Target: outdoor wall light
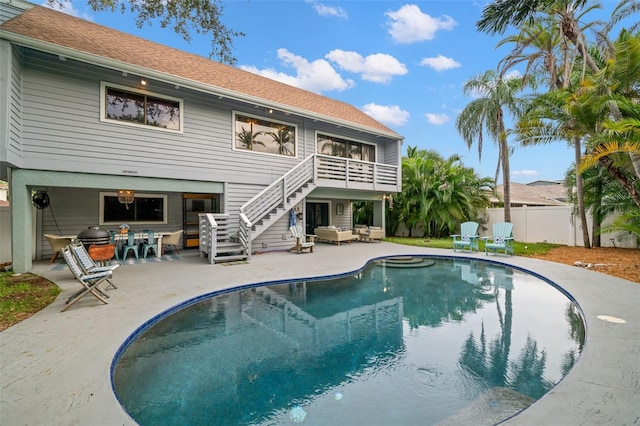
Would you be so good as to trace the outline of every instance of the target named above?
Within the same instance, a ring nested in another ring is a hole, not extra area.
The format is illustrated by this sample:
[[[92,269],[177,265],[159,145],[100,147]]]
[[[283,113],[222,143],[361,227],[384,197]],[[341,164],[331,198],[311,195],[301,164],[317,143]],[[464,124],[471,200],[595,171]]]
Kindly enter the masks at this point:
[[[141,79],[140,82],[142,86],[146,86],[147,85],[147,81],[145,79]]]
[[[391,194],[384,194],[382,198],[388,205],[389,206],[389,210],[393,210],[393,198]]]
[[[126,209],[128,209],[128,205],[134,202],[135,195],[133,190],[118,190],[117,192],[118,200],[120,203],[125,204]]]

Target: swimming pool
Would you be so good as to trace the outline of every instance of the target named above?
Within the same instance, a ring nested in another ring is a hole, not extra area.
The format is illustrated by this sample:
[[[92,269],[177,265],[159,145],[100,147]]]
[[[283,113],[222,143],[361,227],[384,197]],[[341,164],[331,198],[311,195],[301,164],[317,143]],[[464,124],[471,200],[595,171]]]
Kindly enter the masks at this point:
[[[112,367],[113,389],[126,411],[140,424],[171,423],[194,424],[364,424],[436,424],[474,419],[474,423],[495,423],[525,408],[555,385],[573,365],[583,344],[584,332],[579,308],[560,290],[534,275],[493,262],[444,258],[419,258],[430,262],[374,261],[360,271],[339,278],[253,285],[188,301],[145,323],[118,351]]]

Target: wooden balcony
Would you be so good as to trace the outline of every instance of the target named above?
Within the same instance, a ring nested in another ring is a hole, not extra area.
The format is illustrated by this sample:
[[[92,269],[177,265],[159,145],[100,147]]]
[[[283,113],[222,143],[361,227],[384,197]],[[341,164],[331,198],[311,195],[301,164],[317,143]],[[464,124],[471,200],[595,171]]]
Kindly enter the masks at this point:
[[[397,166],[322,155],[316,155],[316,162],[314,170],[315,174],[315,182],[318,187],[338,188],[364,190],[384,192],[396,192],[400,191],[399,171]]]

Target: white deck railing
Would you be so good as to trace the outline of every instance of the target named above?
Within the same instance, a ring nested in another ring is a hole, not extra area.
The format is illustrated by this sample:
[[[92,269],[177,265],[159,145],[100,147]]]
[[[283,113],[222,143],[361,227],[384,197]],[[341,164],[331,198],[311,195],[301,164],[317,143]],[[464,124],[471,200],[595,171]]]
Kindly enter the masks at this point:
[[[291,198],[306,185],[313,184],[320,186],[394,192],[400,189],[398,166],[389,165],[323,155],[312,154],[240,207],[239,234],[239,239],[249,254],[251,253],[252,229],[254,225],[279,208],[286,209]]]
[[[284,207],[287,199],[297,192],[301,188],[314,180],[314,168],[315,156],[312,155],[289,171],[240,207],[240,214],[245,216],[248,222],[255,224],[278,207]]]

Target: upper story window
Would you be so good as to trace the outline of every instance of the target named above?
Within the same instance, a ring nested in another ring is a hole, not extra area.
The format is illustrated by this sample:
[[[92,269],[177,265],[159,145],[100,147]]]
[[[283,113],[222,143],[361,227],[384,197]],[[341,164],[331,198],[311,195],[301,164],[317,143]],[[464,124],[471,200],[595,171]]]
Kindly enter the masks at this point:
[[[319,133],[317,136],[317,152],[321,154],[352,159],[372,162],[376,162],[376,146],[372,144],[344,139],[337,137]]]
[[[167,196],[163,194],[153,194],[135,193],[135,197],[133,203],[126,205],[119,202],[118,197],[116,193],[100,192],[100,224],[110,225],[111,224],[167,224]]]
[[[235,136],[234,149],[295,157],[296,155],[296,126],[253,117],[240,114],[234,114],[234,132]]]
[[[101,120],[136,126],[149,127],[175,132],[181,132],[183,120],[182,115],[182,100],[162,95],[142,91],[132,88],[109,84],[102,82],[101,87]]]

